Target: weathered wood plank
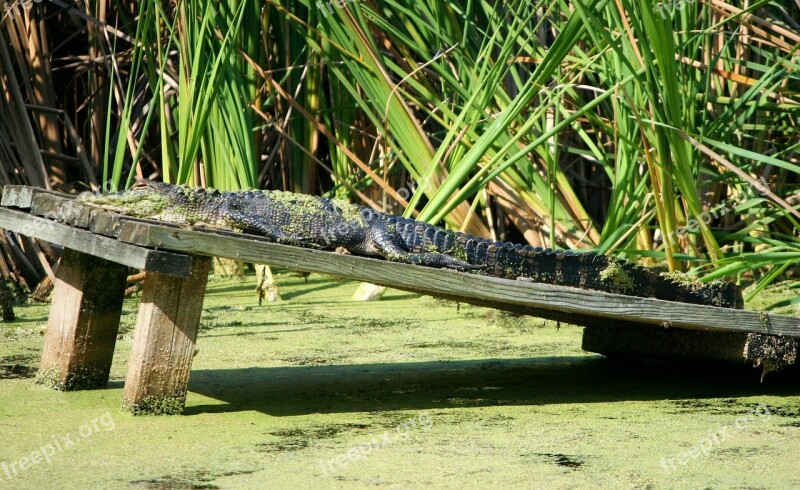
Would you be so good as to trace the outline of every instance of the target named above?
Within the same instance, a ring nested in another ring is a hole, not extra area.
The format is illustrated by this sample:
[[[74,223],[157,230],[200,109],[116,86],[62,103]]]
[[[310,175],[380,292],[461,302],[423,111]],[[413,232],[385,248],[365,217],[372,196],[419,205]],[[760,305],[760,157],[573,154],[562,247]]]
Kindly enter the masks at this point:
[[[194,264],[189,278],[176,278],[150,272],[146,274],[123,398],[123,405],[134,414],[176,414],[183,410],[192,362],[195,352],[195,345],[204,296],[211,259],[207,257],[198,257]]]
[[[0,200],[0,206],[5,207],[14,207],[22,209],[26,209],[30,208],[35,195],[41,194],[68,197],[68,195],[41,188],[21,185],[7,185],[3,187],[2,196]]]
[[[118,238],[122,221],[127,220],[156,224],[160,223],[150,220],[142,220],[113,213],[94,206],[84,204],[69,196],[62,194],[37,192],[33,197],[30,207],[30,213],[60,222],[68,225],[86,229],[94,233],[114,238]]]
[[[88,230],[94,233],[114,238],[118,237],[122,221],[132,221],[167,226],[171,225],[152,220],[137,218],[121,215],[79,202],[74,196],[34,187],[17,185],[4,186],[2,206],[28,209],[31,214],[53,220],[68,225]]]
[[[7,207],[15,207],[25,209],[29,208],[32,200],[34,188],[26,186],[16,185],[7,185],[3,187],[2,199],[0,201],[0,206]]]
[[[116,238],[119,226],[114,226],[120,216],[106,212],[99,208],[88,206],[76,200],[74,196],[26,186],[10,186],[4,186],[2,206],[17,207],[23,209],[28,209],[31,214],[53,220],[68,225],[90,230],[94,232]],[[91,227],[98,222],[102,223],[97,231]]]
[[[91,217],[91,210],[70,196],[59,194],[53,194],[37,193],[33,196],[30,208],[30,214],[38,216],[57,221],[57,222],[81,228],[88,228]]]
[[[188,277],[191,267],[192,257],[184,254],[153,250],[117,241],[47,219],[31,215],[21,211],[0,207],[0,228],[16,232],[32,238],[40,239],[134,268],[158,272],[178,277]]]
[[[800,318],[761,312],[745,311],[627,296],[538,283],[532,283],[437,269],[275,244],[260,239],[228,236],[210,232],[182,231],[157,226],[125,222],[120,236],[120,240],[145,246],[264,263],[305,271],[325,273],[421,293],[444,296],[463,301],[541,316],[544,311],[553,312],[573,323],[586,325],[606,321],[712,331],[739,331],[800,337]]]
[[[61,194],[48,194],[36,193],[33,198],[30,208],[31,214],[54,220],[72,226],[88,230],[94,233],[114,238],[118,237],[123,220],[141,221],[158,224],[158,222],[137,219],[109,212],[97,207],[84,204],[69,196]]]
[[[107,383],[115,345],[126,284],[127,268],[122,265],[66,248],[63,252],[56,273],[53,297],[37,382],[55,389],[64,390],[88,389],[102,387]]]
[[[126,216],[106,211],[102,209],[87,205],[83,205],[84,209],[84,213],[88,213],[88,229],[94,233],[100,234],[106,236],[118,238],[121,232],[124,223],[129,222],[148,224],[179,230],[183,229],[176,225],[148,219]]]

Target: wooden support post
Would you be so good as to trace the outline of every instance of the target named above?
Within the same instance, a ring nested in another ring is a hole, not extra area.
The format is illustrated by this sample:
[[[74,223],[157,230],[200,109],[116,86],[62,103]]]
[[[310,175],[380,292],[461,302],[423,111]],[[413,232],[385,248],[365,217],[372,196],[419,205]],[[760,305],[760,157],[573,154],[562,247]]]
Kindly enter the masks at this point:
[[[184,279],[151,272],[146,273],[122,405],[133,414],[177,414],[183,411],[192,361],[195,353],[195,345],[206,285],[211,262],[210,257],[198,257],[194,259],[189,277]]]
[[[46,337],[37,382],[55,389],[64,390],[90,389],[105,386],[108,380],[119,324],[126,282],[127,270],[125,266],[67,248],[64,248],[58,267]]]

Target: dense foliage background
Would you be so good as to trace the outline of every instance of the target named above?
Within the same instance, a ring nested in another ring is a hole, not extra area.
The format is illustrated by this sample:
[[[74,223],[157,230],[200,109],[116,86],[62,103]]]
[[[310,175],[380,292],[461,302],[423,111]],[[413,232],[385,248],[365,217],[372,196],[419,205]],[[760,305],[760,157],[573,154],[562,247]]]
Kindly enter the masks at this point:
[[[5,1],[0,27],[0,184],[23,183],[69,191],[123,188],[137,176],[225,188],[262,187],[345,197],[375,208],[437,222],[476,234],[548,247],[583,248],[666,264],[670,270],[690,270],[709,280],[723,275],[759,279],[751,294],[793,269],[800,257],[800,120],[800,7],[795,1],[613,1],[341,0],[105,1]],[[31,287],[46,275],[55,252],[26,238],[4,232],[0,265],[3,274]]]

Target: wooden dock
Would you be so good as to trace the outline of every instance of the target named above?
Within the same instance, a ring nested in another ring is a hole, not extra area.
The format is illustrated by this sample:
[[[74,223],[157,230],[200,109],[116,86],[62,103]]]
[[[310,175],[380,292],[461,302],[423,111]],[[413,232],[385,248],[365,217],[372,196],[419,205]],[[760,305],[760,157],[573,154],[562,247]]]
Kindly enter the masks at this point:
[[[106,385],[113,353],[128,267],[147,271],[124,394],[125,403],[133,413],[179,413],[183,408],[211,256],[221,257],[331,275],[587,327],[584,336],[584,349],[611,355],[685,356],[749,362],[773,369],[794,363],[800,331],[800,318],[761,312],[737,310],[634,297],[531,282],[511,280],[276,244],[256,236],[199,229],[184,229],[157,222],[135,219],[84,206],[69,196],[23,186],[5,186],[0,204],[0,228],[66,247],[57,272],[52,306],[38,380],[57,389],[83,389]]]

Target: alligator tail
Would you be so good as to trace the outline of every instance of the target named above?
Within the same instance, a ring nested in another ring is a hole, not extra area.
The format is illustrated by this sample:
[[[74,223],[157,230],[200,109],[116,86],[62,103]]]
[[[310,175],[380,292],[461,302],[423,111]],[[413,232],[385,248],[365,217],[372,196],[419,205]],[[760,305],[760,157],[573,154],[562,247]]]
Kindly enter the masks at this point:
[[[459,232],[455,232],[414,220],[385,214],[386,225],[400,235],[410,252],[436,252],[446,254],[475,266],[481,266],[481,272],[494,276],[512,279],[526,278],[533,281],[672,301],[740,309],[744,306],[741,291],[734,284],[720,281],[707,285],[694,284],[686,281],[677,281],[667,276],[650,271],[640,266],[597,254],[547,249],[484,239]]]

